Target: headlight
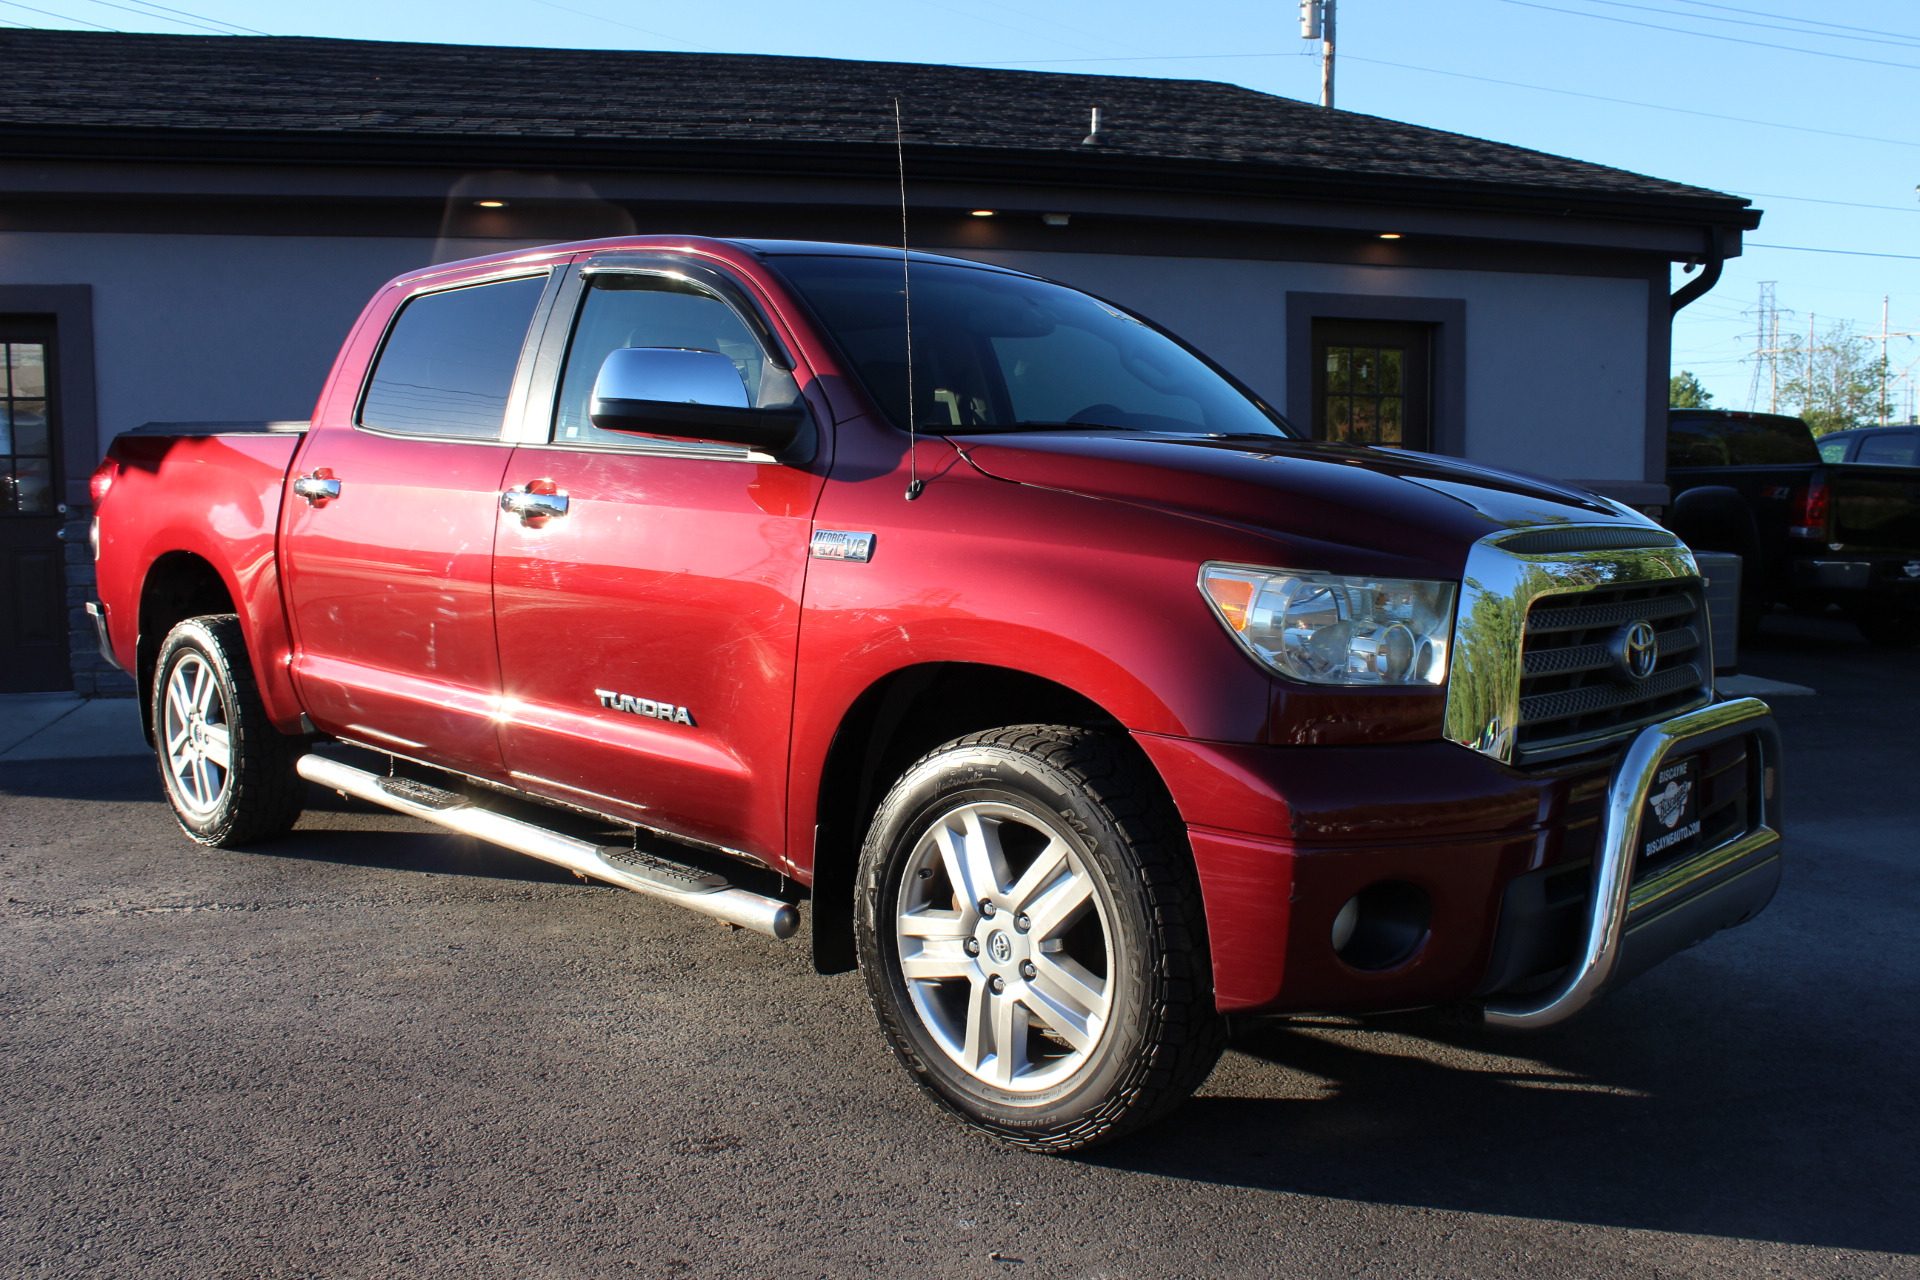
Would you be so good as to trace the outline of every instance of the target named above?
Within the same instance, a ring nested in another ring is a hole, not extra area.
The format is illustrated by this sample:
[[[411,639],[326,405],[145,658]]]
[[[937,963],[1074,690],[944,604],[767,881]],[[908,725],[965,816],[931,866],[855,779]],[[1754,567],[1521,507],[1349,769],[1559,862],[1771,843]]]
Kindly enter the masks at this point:
[[[1366,578],[1210,563],[1203,566],[1198,584],[1221,621],[1249,653],[1285,676],[1319,685],[1436,686],[1445,683],[1450,630],[1457,588],[1452,582]]]

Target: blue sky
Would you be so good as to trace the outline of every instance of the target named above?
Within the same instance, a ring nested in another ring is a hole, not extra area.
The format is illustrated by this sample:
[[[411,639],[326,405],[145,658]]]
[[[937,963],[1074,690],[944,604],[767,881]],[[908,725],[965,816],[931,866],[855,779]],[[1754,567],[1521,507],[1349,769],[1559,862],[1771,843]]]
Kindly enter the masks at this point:
[[[1749,243],[1906,256],[1875,257],[1752,246],[1675,325],[1675,367],[1695,370],[1725,406],[1747,404],[1758,283],[1773,280],[1787,330],[1844,318],[1877,332],[1883,295],[1891,295],[1892,329],[1920,331],[1920,7],[1911,0],[1835,0],[1820,6],[1777,0],[1339,0],[1338,106],[1576,157],[1752,197],[1767,215]],[[469,43],[702,50],[1027,67],[1032,69],[1221,80],[1296,98],[1318,98],[1317,46],[1300,41],[1293,0],[1225,0],[1179,5],[1128,0],[842,0],[829,6],[733,0],[723,5],[620,3],[615,0],[464,0],[460,5],[358,0],[179,0],[165,9],[143,0],[0,0],[0,18],[24,25],[181,32],[238,26],[272,34]],[[1920,339],[1894,339],[1892,363],[1920,375]]]

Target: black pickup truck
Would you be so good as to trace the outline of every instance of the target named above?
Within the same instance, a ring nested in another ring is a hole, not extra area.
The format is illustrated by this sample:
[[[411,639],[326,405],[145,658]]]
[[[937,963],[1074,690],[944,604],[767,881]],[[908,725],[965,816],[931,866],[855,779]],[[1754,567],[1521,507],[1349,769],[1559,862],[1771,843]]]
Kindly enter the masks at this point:
[[[1774,602],[1806,609],[1838,604],[1871,643],[1906,648],[1920,642],[1920,467],[1864,463],[1827,463],[1805,421],[1783,415],[1686,408],[1669,412],[1668,477],[1674,496],[1667,523],[1691,548],[1735,553],[1743,557],[1742,630],[1750,630]]]

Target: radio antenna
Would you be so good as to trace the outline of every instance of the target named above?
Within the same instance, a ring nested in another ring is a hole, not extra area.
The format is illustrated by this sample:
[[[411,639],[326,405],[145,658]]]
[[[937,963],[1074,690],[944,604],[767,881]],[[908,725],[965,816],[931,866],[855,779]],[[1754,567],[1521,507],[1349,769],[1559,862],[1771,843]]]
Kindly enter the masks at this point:
[[[910,255],[908,245],[908,216],[904,162],[903,132],[900,100],[896,97],[893,102],[896,127],[896,156],[900,203],[903,293],[905,308],[905,330],[907,389],[907,422],[909,438],[910,483],[904,495],[907,501],[919,498],[924,486],[917,473],[917,438],[915,381],[912,336],[910,273]]]

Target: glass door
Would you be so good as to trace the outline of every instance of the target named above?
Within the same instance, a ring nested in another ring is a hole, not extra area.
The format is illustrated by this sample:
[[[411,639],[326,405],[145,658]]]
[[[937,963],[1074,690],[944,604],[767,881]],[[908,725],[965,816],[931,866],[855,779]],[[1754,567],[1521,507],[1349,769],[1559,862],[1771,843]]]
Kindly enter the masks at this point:
[[[52,331],[46,321],[0,319],[0,692],[42,692],[72,689],[65,601],[64,559],[59,534],[64,518],[51,377]]]

